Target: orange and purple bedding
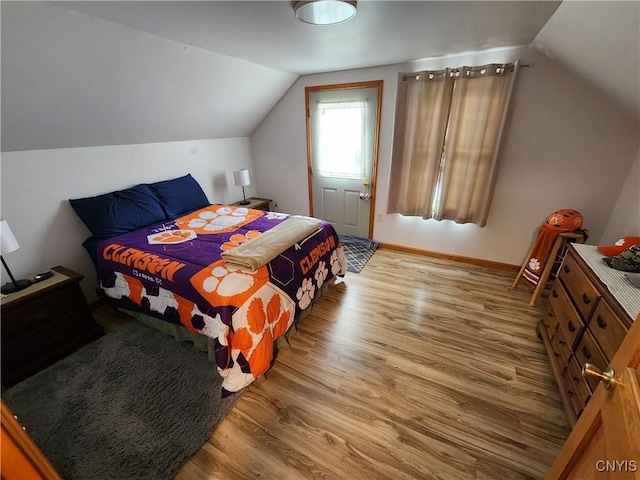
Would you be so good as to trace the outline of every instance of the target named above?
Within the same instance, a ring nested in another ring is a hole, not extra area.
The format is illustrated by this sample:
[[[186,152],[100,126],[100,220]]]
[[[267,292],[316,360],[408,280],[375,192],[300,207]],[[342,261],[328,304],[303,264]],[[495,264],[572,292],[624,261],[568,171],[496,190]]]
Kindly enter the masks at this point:
[[[101,287],[117,306],[137,310],[185,327],[192,332],[211,337],[215,342],[217,367],[223,378],[223,394],[240,390],[269,369],[273,356],[274,340],[285,334],[298,314],[309,306],[325,282],[346,272],[347,264],[338,236],[331,224],[323,221],[318,230],[278,255],[265,265],[252,272],[228,264],[220,257],[223,251],[234,248],[285,221],[289,215],[224,205],[211,205],[174,220],[147,227],[104,240],[98,246],[98,270]]]

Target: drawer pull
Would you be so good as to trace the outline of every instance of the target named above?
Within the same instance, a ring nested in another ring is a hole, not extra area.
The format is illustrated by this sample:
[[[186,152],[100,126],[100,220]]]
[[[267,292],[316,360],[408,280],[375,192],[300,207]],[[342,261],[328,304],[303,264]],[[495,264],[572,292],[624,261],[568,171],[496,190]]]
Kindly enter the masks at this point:
[[[567,393],[569,396],[573,396],[573,392],[571,390],[567,390]]]
[[[576,331],[576,328],[572,321],[570,320],[568,323],[568,327],[569,331],[573,333],[574,332]]]
[[[566,342],[562,340],[558,340],[558,343],[561,345],[565,345],[566,343]]]
[[[62,339],[65,336],[62,334],[60,334],[50,339],[40,341],[41,344],[50,345],[55,343]]]
[[[579,383],[580,379],[578,377],[574,376],[572,377],[574,382],[575,383]]]
[[[591,300],[589,296],[585,293],[583,293],[582,297],[582,301],[587,305],[591,303]]]
[[[46,308],[29,316],[26,321],[28,323],[35,322],[39,322],[44,319],[51,315],[54,310],[54,308]]]
[[[582,352],[586,359],[591,359],[592,354],[591,356],[590,352],[586,346],[582,346]]]
[[[556,353],[557,352],[553,352],[555,357],[558,358],[560,357],[560,354]]]
[[[568,265],[564,265],[563,268],[564,272],[568,274],[571,270],[569,266]]]
[[[603,316],[598,315],[597,318],[596,322],[599,328],[600,327],[602,329],[606,329],[607,325],[607,322],[601,317]]]
[[[558,294],[554,288],[552,291],[552,296],[555,298],[559,297],[558,296]]]

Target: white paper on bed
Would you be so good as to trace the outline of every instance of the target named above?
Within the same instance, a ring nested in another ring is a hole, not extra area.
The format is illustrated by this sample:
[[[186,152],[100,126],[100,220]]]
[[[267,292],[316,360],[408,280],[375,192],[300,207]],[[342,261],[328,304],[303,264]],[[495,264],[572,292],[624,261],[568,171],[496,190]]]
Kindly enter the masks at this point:
[[[268,230],[261,235],[251,239],[235,248],[222,252],[221,256],[227,263],[249,271],[254,271],[267,263],[296,243],[302,240],[317,230],[321,226],[321,221],[315,218],[302,216],[291,216],[287,220]]]

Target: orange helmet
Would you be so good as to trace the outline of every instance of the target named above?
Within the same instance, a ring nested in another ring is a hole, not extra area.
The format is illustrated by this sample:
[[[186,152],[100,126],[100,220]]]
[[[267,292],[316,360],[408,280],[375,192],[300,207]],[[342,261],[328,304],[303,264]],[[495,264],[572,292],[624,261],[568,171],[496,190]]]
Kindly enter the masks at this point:
[[[563,232],[572,232],[580,229],[583,224],[583,216],[578,212],[571,209],[563,209],[550,214],[544,226],[552,230]]]

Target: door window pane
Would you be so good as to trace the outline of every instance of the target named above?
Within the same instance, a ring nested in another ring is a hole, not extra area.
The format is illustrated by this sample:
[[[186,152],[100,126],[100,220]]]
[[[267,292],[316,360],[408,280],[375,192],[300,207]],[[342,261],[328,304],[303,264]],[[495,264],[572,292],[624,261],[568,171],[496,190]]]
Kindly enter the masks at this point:
[[[320,175],[324,177],[355,179],[362,179],[365,175],[365,135],[366,101],[350,101],[346,102],[318,102],[317,107],[317,153],[316,164]]]

